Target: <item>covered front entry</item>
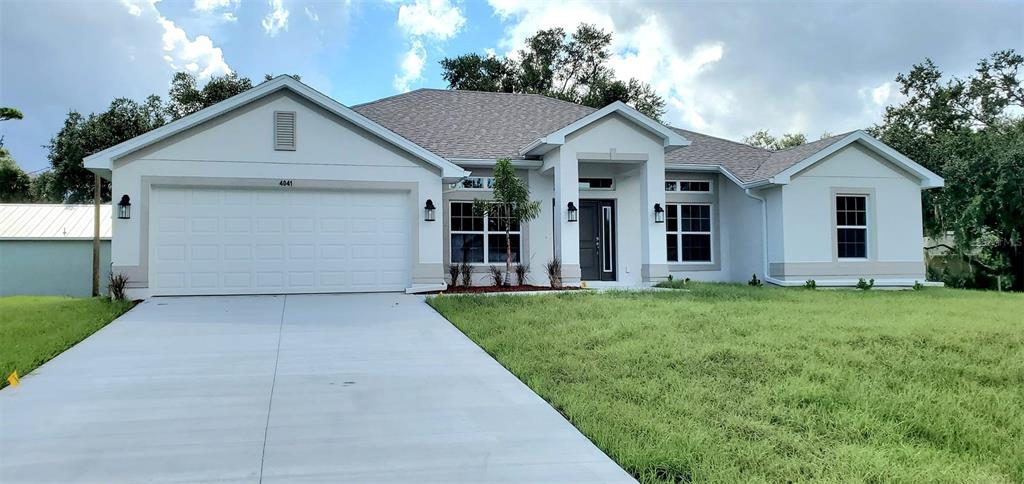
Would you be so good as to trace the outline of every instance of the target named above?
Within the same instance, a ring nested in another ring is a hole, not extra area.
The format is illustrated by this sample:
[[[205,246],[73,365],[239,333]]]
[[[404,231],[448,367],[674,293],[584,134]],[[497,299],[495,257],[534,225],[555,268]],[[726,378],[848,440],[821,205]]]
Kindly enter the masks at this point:
[[[266,294],[336,292],[403,291],[410,283],[411,205],[407,191],[373,190],[330,190],[191,187],[153,187],[151,207],[151,286],[153,295]]]
[[[579,240],[581,279],[592,281],[616,281],[616,267],[615,210],[615,202],[611,200],[580,200],[579,215]]]

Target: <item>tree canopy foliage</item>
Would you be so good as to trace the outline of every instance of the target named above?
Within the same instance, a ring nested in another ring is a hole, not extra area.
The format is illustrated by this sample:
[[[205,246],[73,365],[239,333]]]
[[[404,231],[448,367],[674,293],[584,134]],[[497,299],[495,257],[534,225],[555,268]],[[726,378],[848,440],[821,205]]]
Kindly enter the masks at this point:
[[[470,53],[440,61],[444,78],[450,89],[541,94],[598,108],[619,100],[658,120],[665,112],[665,101],[650,85],[636,79],[618,80],[608,64],[611,54],[612,34],[590,24],[580,24],[574,32],[568,34],[562,27],[540,30],[526,40],[524,48],[519,51],[517,56],[497,57],[485,57],[475,53]]]
[[[895,78],[906,101],[898,105],[887,107],[882,122],[869,130],[875,137],[945,178],[945,188],[926,191],[924,195],[926,231],[933,236],[952,231],[959,252],[979,254],[989,262],[983,266],[992,273],[1012,276],[1012,288],[1024,291],[1024,135],[1024,89],[1020,72],[1024,58],[1012,49],[995,53],[979,62],[974,73],[966,78],[951,77],[947,79],[930,58],[913,66],[909,72]]]
[[[222,76],[215,76],[200,87],[198,79],[191,73],[180,72],[173,75],[166,102],[156,95],[151,95],[141,102],[126,98],[115,98],[104,112],[85,115],[73,110],[68,113],[63,126],[50,141],[48,157],[50,169],[36,177],[31,188],[23,195],[33,200],[73,203],[91,202],[93,195],[94,175],[83,167],[83,158],[145,133],[162,125],[193,113],[252,88],[252,80],[233,73]],[[101,187],[102,201],[109,201],[111,197],[109,184],[104,181]]]
[[[743,143],[753,146],[773,151],[777,151],[787,149],[807,143],[807,137],[801,133],[788,133],[784,134],[780,137],[776,137],[770,134],[768,130],[759,130],[751,135],[743,139]]]

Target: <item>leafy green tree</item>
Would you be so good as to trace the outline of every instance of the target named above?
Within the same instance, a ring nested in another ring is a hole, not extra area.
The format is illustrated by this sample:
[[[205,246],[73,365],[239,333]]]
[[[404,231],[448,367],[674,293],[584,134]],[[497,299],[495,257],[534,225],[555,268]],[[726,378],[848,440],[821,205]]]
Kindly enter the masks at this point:
[[[202,88],[198,88],[198,81],[195,75],[187,72],[178,72],[173,77],[168,95],[169,99],[166,109],[167,114],[172,121],[193,113],[248,90],[253,87],[252,81],[233,72],[222,76],[213,76]]]
[[[9,151],[0,146],[0,203],[9,203],[26,202],[31,201],[32,197],[30,189],[31,182],[30,178],[11,157]]]
[[[897,75],[896,81],[907,101],[887,108],[882,123],[870,129],[877,138],[945,178],[946,185],[943,189],[924,192],[925,229],[931,236],[952,230],[958,251],[987,250],[986,259],[1002,262],[987,267],[996,273],[1012,275],[1012,288],[1024,291],[1024,139],[1024,92],[1020,72],[1024,58],[1011,49],[995,53],[979,62],[974,74],[964,79],[953,77],[946,80],[938,67],[929,59],[912,67],[909,73]],[[994,244],[978,244],[983,239],[996,239]]]
[[[518,52],[518,59],[490,57],[484,58],[477,54],[471,53],[441,60],[442,75],[452,89],[475,90],[495,92],[516,92],[541,94],[598,108],[616,101],[621,101],[658,120],[665,112],[665,101],[651,86],[636,79],[625,81],[616,79],[614,72],[608,65],[612,34],[589,24],[581,24],[570,35],[560,28],[540,30],[526,40],[524,48]]]
[[[540,212],[540,202],[530,199],[529,187],[516,174],[510,158],[497,160],[494,171],[493,199],[475,199],[473,205],[475,213],[487,216],[492,227],[497,227],[497,230],[504,230],[506,242],[506,260],[505,282],[507,286],[512,268],[512,252],[511,231],[513,223],[524,224],[536,218]]]
[[[514,63],[506,59],[499,59],[495,57],[483,57],[474,53],[452,58],[442,59],[441,64],[444,71],[443,77],[452,89],[497,92],[514,92],[515,84]]]
[[[805,135],[801,133],[787,133],[778,138],[770,134],[768,130],[759,130],[751,135],[743,139],[743,143],[768,150],[775,151],[783,150],[791,148],[807,143],[807,139]]]
[[[87,156],[145,133],[166,123],[164,108],[159,97],[154,95],[141,104],[126,98],[116,98],[104,112],[86,117],[75,111],[69,113],[61,130],[50,140],[48,157],[53,173],[51,191],[61,195],[63,202],[74,203],[88,202],[93,199],[94,175],[83,167],[83,159]],[[103,201],[110,201],[110,185],[104,181],[101,186],[101,197]]]
[[[56,187],[55,176],[51,169],[39,173],[32,178],[30,189],[30,199],[36,203],[63,203],[63,195]]]
[[[23,114],[17,109],[9,107],[0,107],[0,121],[12,120],[13,119],[19,120],[23,119]]]

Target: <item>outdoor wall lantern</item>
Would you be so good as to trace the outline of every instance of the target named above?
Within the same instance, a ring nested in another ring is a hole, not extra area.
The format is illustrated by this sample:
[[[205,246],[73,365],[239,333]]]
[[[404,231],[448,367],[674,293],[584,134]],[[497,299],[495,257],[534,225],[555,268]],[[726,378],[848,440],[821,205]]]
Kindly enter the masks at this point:
[[[568,222],[578,222],[578,209],[571,200],[567,205],[568,213]]]
[[[665,223],[665,212],[663,208],[659,202],[654,205],[655,223]]]
[[[424,221],[432,222],[436,220],[436,208],[434,204],[431,199],[428,199],[425,204],[424,209]]]
[[[131,208],[130,197],[126,194],[124,194],[118,203],[118,219],[130,219],[130,214]]]

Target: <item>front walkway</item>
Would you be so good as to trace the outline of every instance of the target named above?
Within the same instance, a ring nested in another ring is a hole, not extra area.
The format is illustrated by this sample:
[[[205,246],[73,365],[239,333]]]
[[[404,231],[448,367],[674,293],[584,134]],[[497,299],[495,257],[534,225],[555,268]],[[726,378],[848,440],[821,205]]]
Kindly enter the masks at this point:
[[[396,294],[153,298],[24,378],[21,386],[0,391],[0,481],[4,483],[138,482],[628,482],[633,480],[554,410],[417,297]]]

